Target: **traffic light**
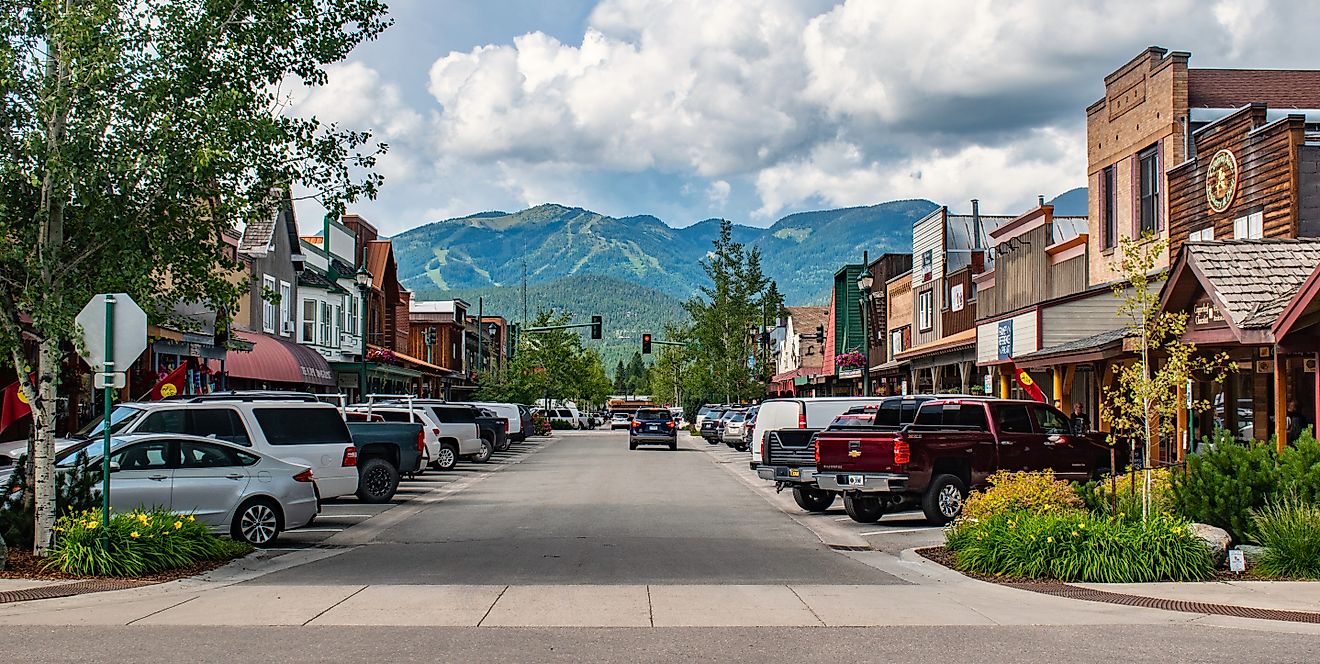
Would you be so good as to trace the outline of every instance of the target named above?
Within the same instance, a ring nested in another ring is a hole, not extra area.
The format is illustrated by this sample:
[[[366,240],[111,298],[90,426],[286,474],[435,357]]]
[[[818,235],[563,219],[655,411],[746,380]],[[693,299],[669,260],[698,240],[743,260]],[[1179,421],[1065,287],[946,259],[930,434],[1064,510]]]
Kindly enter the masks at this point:
[[[823,325],[818,325],[816,329],[816,337],[817,341],[825,341],[825,333]]]
[[[603,325],[602,316],[598,315],[593,315],[591,318],[591,339],[595,340],[599,340],[603,338]]]
[[[642,334],[642,354],[651,354],[652,350],[652,334]]]

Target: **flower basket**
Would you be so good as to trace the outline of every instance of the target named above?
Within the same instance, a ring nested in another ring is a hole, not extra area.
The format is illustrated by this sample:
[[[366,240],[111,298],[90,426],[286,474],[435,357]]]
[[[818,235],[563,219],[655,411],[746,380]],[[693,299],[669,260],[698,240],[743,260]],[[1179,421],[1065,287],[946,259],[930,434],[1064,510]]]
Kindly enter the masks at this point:
[[[836,366],[845,369],[860,369],[866,366],[866,359],[861,352],[854,351],[836,356],[835,361]]]

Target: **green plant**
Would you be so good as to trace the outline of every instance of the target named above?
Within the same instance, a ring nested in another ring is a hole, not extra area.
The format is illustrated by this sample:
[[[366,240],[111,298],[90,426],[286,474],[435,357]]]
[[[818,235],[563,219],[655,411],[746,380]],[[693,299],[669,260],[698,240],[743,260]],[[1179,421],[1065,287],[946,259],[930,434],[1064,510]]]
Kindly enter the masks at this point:
[[[1252,511],[1251,518],[1255,533],[1255,541],[1266,548],[1257,562],[1256,571],[1263,576],[1293,578],[1320,579],[1320,507],[1305,501],[1294,493],[1289,493],[1276,500],[1272,500],[1264,507]]]
[[[573,424],[565,420],[551,419],[550,422],[550,428],[553,430],[571,430],[576,428]]]
[[[1263,508],[1280,487],[1280,469],[1274,445],[1255,442],[1243,445],[1217,435],[1212,447],[1204,440],[1201,453],[1188,458],[1186,473],[1173,473],[1172,490],[1176,512],[1191,520],[1223,528],[1237,541],[1246,541],[1251,527],[1251,510]]]
[[[1077,512],[1086,506],[1068,482],[1056,479],[1050,470],[1040,472],[1014,472],[1000,471],[987,478],[988,489],[969,495],[960,518],[974,520],[984,519],[1005,512],[1045,513],[1050,512]]]
[[[952,553],[956,569],[984,575],[1083,582],[1134,582],[1203,580],[1213,576],[1213,562],[1208,548],[1190,532],[1187,521],[1163,514],[1153,514],[1144,521],[1097,517],[1089,514],[1002,512],[978,521],[962,520],[946,531],[946,547]]]
[[[205,560],[221,560],[246,554],[253,549],[247,544],[219,539],[192,516],[183,516],[164,511],[139,511],[112,515],[107,526],[103,524],[100,510],[86,510],[68,513],[57,521],[55,528],[56,537],[44,564],[45,568],[70,574],[92,576],[138,576],[188,566]]]
[[[31,496],[31,486],[27,472],[27,464],[19,462],[3,488],[3,498],[0,502],[0,534],[9,546],[29,548],[33,545],[34,523]],[[69,470],[56,474],[56,504],[60,513],[77,512],[91,509],[100,503],[101,472],[98,465],[89,463],[86,452],[79,452]]]
[[[1089,512],[1098,516],[1112,516],[1122,519],[1139,519],[1143,512],[1143,495],[1144,481],[1139,471],[1115,476],[1108,476],[1082,484],[1074,484],[1074,488]],[[1172,489],[1172,474],[1168,468],[1151,469],[1149,510],[1153,513],[1173,513],[1176,507]]]
[[[1312,505],[1320,505],[1320,442],[1315,438],[1312,427],[1307,427],[1293,444],[1285,449],[1279,458],[1280,482],[1279,489],[1281,493],[1294,495],[1301,500]]]

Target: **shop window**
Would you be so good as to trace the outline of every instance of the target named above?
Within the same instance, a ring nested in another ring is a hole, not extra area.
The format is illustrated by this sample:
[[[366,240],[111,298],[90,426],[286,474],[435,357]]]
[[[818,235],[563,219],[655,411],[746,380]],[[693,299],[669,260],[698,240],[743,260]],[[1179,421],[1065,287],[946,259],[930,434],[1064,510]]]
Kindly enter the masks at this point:
[[[1263,212],[1256,212],[1234,220],[1234,239],[1259,239],[1263,238]]]
[[[1138,155],[1139,167],[1139,191],[1140,199],[1139,203],[1140,223],[1139,229],[1141,233],[1156,233],[1161,229],[1160,208],[1159,210],[1161,179],[1158,145],[1145,149]]]
[[[1116,241],[1117,230],[1116,213],[1116,167],[1112,165],[1103,170],[1101,176],[1101,217],[1103,225],[1101,232],[1102,247],[1106,249],[1114,248]]]
[[[932,291],[927,290],[919,294],[919,327],[920,331],[927,331],[931,329],[933,325],[933,312]]]
[[[277,283],[274,277],[266,275],[263,278],[263,286],[261,296],[263,304],[262,311],[262,328],[265,333],[275,333],[277,313],[278,311],[276,304],[269,299],[278,295],[277,287]]]

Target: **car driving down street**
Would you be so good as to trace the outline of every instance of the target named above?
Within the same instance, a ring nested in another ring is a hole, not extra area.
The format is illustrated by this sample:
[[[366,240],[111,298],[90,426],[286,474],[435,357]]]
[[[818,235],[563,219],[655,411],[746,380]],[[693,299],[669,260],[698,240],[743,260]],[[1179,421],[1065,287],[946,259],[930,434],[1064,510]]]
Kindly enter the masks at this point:
[[[671,450],[677,450],[677,425],[671,412],[666,409],[640,409],[633,418],[629,430],[629,448],[634,450],[641,444],[667,445]]]

